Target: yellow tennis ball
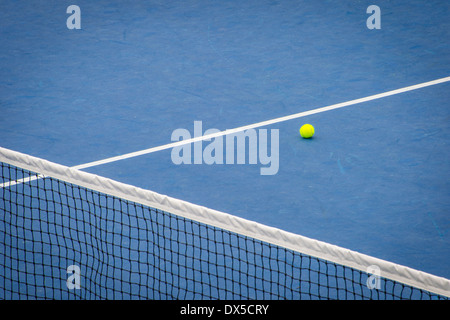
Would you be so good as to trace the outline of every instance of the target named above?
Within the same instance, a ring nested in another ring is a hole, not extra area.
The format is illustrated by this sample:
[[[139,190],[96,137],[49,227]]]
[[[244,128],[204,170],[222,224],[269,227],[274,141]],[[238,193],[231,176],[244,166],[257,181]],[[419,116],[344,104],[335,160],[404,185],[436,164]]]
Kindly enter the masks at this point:
[[[315,131],[313,126],[309,124],[304,124],[300,129],[299,131],[301,136],[306,139],[311,138],[314,134]]]

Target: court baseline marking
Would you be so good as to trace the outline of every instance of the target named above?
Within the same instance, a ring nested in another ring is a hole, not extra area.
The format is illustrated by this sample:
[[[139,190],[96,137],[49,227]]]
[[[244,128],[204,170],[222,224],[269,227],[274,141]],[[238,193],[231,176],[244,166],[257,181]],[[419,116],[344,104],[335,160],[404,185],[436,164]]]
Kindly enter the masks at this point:
[[[450,76],[431,81],[409,86],[394,90],[361,98],[327,106],[273,119],[222,131],[189,139],[179,141],[138,151],[87,163],[71,167],[78,170],[118,161],[164,150],[183,145],[227,135],[251,129],[257,128],[307,116],[358,104],[386,97],[435,85],[450,81]]]

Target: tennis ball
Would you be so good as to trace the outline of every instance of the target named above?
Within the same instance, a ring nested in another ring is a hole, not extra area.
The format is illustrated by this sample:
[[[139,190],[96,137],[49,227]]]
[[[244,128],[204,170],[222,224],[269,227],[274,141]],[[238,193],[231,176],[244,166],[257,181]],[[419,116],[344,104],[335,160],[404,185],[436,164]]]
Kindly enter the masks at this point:
[[[309,124],[304,124],[300,129],[299,131],[301,136],[304,138],[309,139],[307,138],[312,138],[312,135],[313,137],[315,131],[313,126]]]

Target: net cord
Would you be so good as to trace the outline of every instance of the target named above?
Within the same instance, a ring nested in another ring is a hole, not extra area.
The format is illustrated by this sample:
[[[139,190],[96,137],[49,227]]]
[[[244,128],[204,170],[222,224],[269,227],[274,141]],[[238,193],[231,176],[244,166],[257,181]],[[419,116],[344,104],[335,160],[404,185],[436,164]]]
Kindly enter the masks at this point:
[[[351,250],[265,225],[252,221],[191,203],[93,174],[75,169],[21,153],[0,147],[0,161],[41,175],[37,177],[31,177],[27,180],[43,179],[43,175],[84,187],[89,189],[161,210],[186,218],[236,233],[318,258],[366,272],[370,266],[376,265],[381,271],[380,277],[392,280],[450,298],[450,280],[404,266],[370,256]],[[3,182],[0,187],[6,188],[19,183],[15,181]],[[21,179],[20,183],[26,183],[27,179]]]

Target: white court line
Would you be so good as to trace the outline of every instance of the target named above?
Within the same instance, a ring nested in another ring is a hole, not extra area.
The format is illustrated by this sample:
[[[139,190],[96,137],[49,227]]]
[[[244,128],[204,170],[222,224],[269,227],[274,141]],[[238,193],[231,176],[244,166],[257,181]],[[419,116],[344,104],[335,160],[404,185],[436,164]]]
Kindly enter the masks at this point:
[[[299,118],[332,110],[366,102],[406,92],[415,90],[434,85],[444,83],[450,81],[450,76],[448,77],[442,78],[390,91],[353,100],[315,109],[265,121],[252,124],[211,134],[193,138],[171,143],[138,151],[87,163],[71,167],[79,170],[114,162],[160,151],[187,144],[210,139],[251,129],[266,126],[285,121]],[[42,176],[33,176],[14,181],[5,182],[0,184],[0,188],[10,186],[27,181],[31,181],[44,177]]]
[[[345,102],[332,105],[311,110],[290,115],[269,120],[248,125],[211,134],[175,142],[130,153],[105,159],[74,166],[75,169],[84,169],[121,160],[135,157],[160,151],[187,144],[210,139],[250,129],[266,126],[285,121],[299,118],[336,109],[374,100],[414,90],[450,81],[450,77],[446,77],[418,84],[378,94]]]

